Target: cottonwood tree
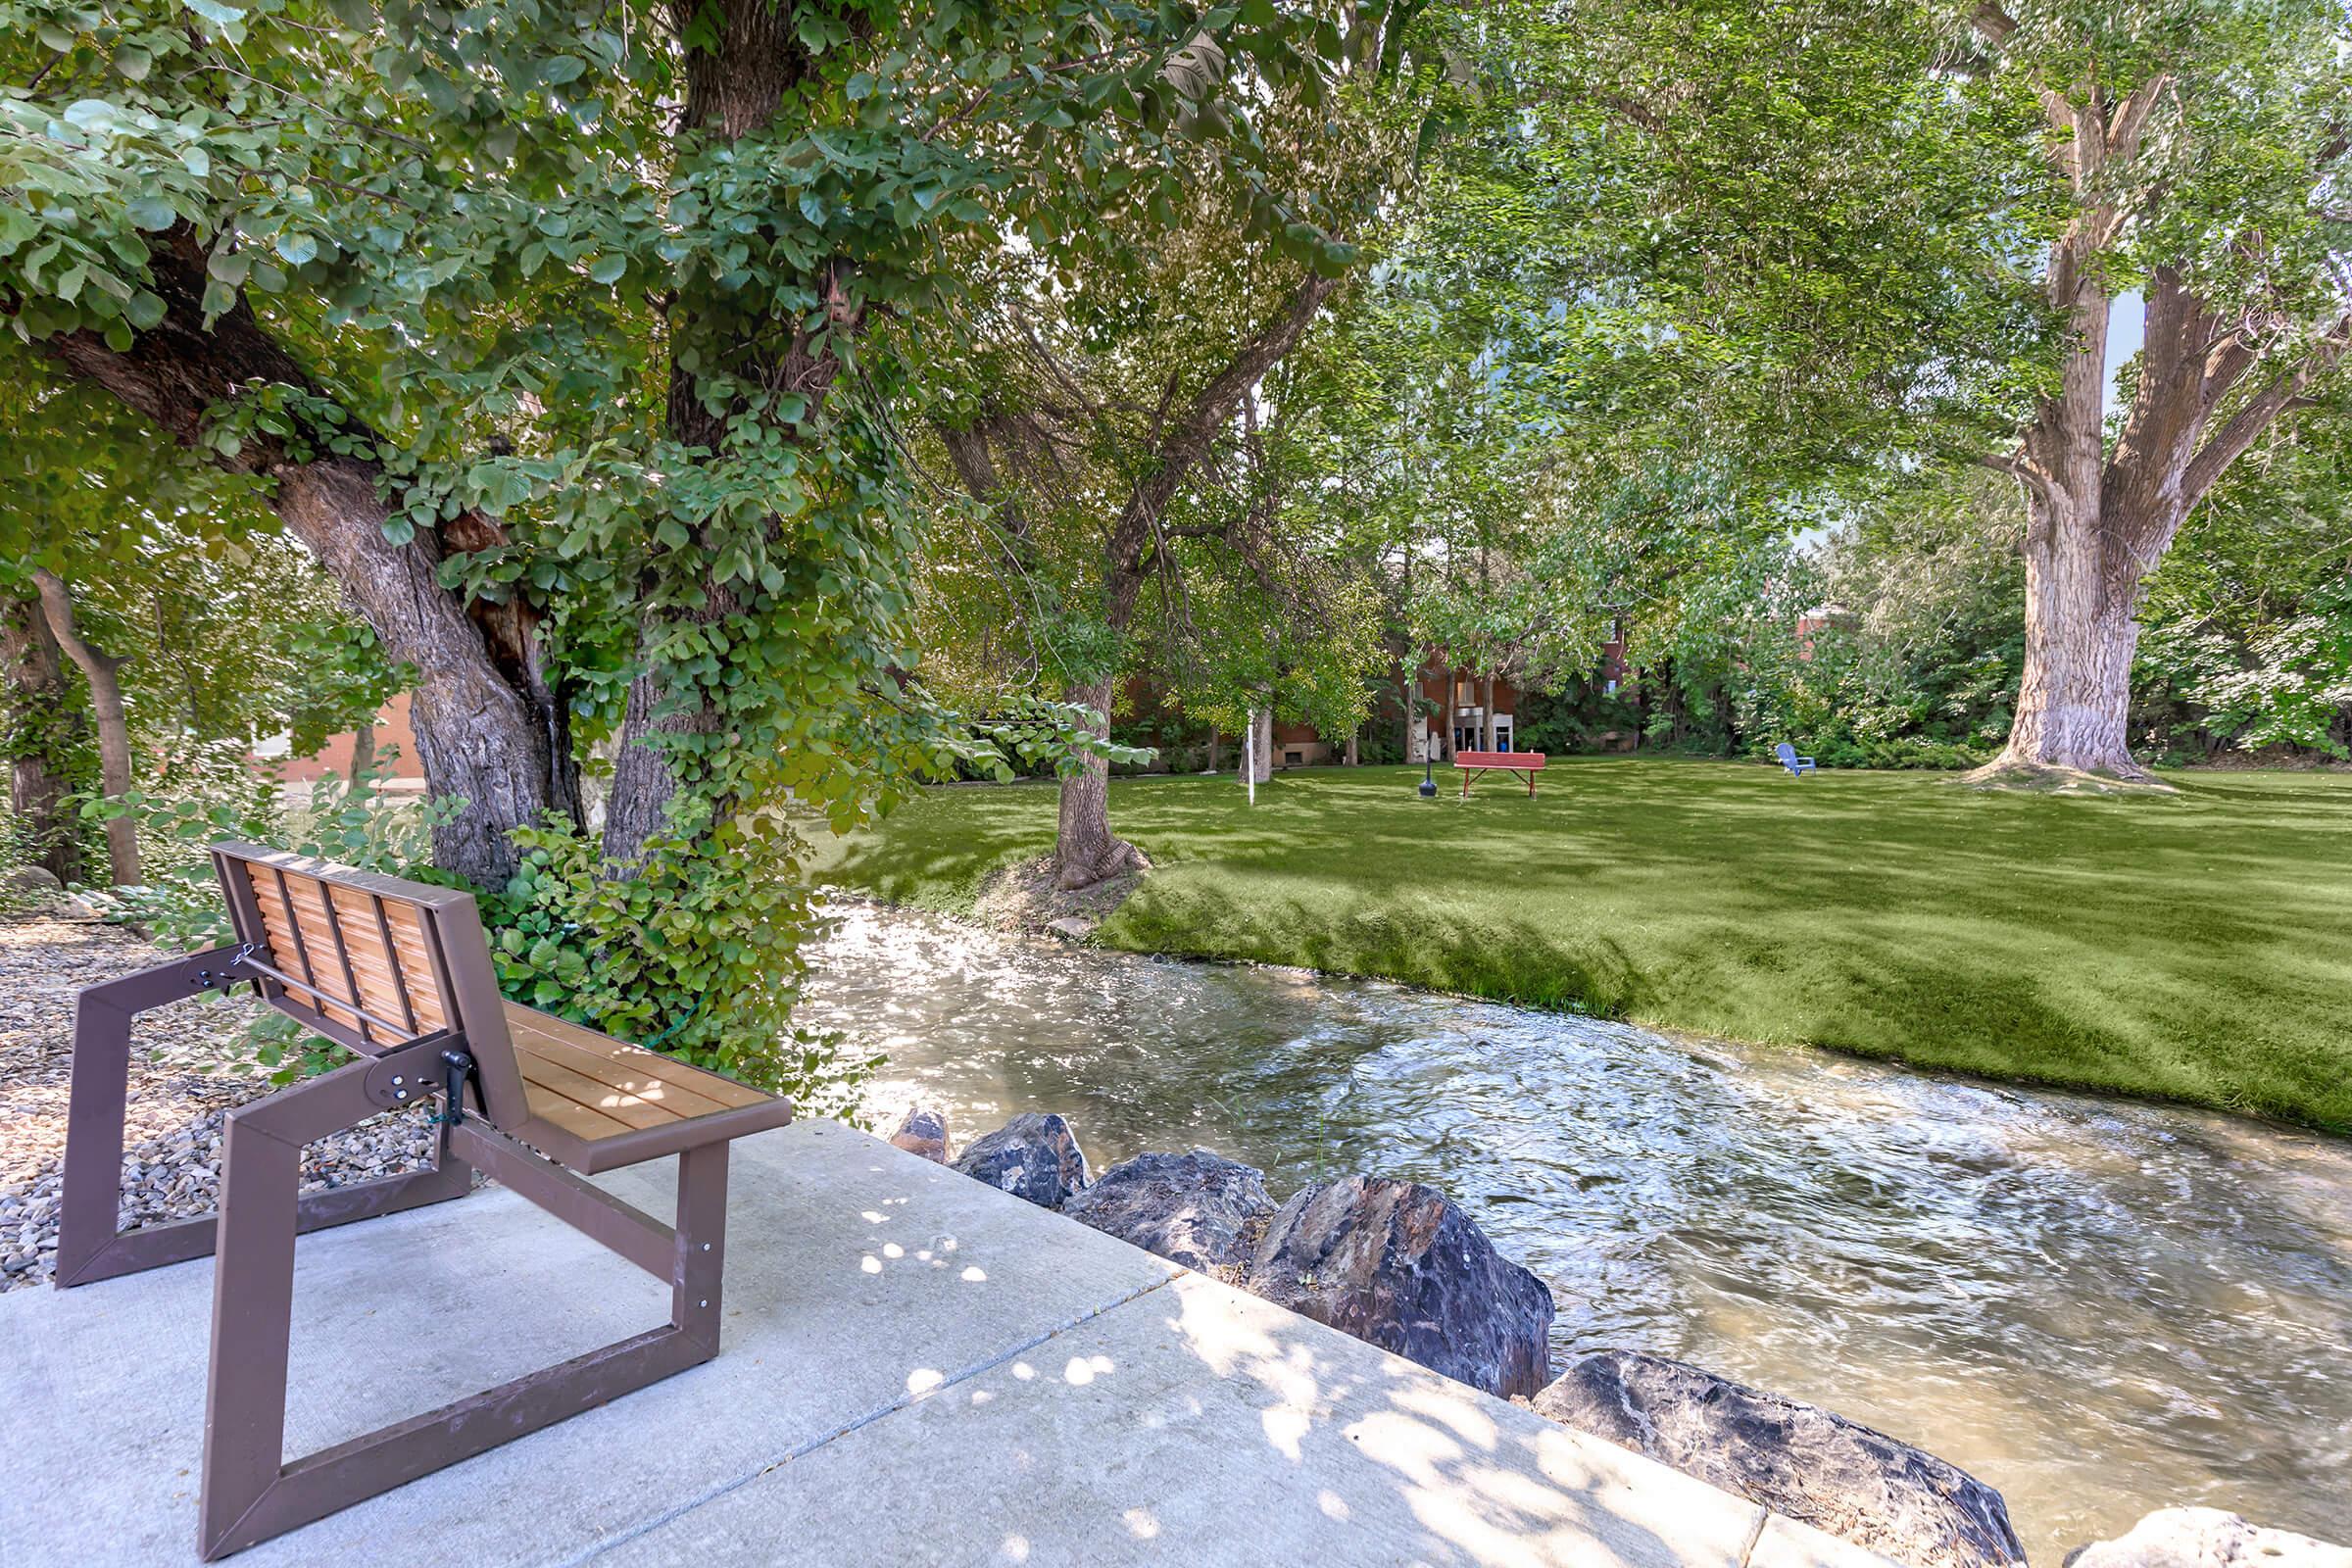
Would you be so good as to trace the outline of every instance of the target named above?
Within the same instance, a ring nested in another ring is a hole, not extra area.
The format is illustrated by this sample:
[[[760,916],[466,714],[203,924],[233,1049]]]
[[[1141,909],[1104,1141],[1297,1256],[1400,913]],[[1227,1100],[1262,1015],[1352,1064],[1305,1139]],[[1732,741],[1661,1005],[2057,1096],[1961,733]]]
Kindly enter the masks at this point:
[[[1305,338],[1355,260],[1347,245],[1301,255],[1298,235],[1259,219],[1250,198],[1260,177],[1204,164],[1154,238],[1132,232],[1084,270],[1050,272],[1001,257],[995,300],[973,324],[995,374],[969,397],[934,402],[928,415],[958,483],[979,508],[998,564],[1041,651],[1037,662],[1106,737],[1124,651],[1155,584],[1162,630],[1183,646],[1185,551],[1216,541],[1262,572],[1274,547],[1279,500],[1263,488],[1265,439],[1259,392],[1267,377]],[[1337,82],[1266,77],[1247,63],[1230,65],[1238,95],[1267,99],[1257,121],[1277,189],[1341,233],[1362,233],[1380,200],[1396,187],[1418,117],[1406,84],[1436,80],[1434,65],[1406,58],[1415,6],[1386,14],[1357,10],[1332,36]],[[1081,888],[1143,867],[1142,853],[1114,833],[1108,817],[1106,757],[1089,749],[1065,768],[1059,785],[1054,878],[1063,889]]]
[[[1182,197],[1150,151],[1181,133],[1250,159],[1247,115],[1198,60],[1230,55],[1309,81],[1340,36],[1314,12],[1136,12],[1047,0],[1012,10],[748,1],[668,8],[204,5],[190,26],[161,4],[82,11],[24,0],[7,8],[7,163],[6,291],[15,324],[69,373],[103,387],[231,468],[267,476],[280,517],[345,584],[393,658],[416,666],[417,742],[433,786],[468,804],[440,833],[443,862],[492,885],[514,863],[508,829],[579,808],[569,719],[582,701],[619,709],[620,756],[605,831],[608,857],[633,862],[689,782],[718,818],[772,780],[778,752],[824,753],[834,738],[801,712],[887,727],[908,536],[884,431],[844,386],[889,381],[888,365],[859,355],[878,316],[912,317],[937,300],[943,234],[1024,226],[1047,246],[1084,249],[1090,216]],[[1253,193],[1250,210],[1302,250],[1321,240],[1275,193]],[[601,625],[548,626],[558,602],[595,602]],[[565,693],[556,656],[581,659],[597,691]],[[1115,183],[1091,177],[1083,148],[1116,145]]]
[[[262,479],[280,520],[336,577],[392,661],[414,668],[416,745],[432,790],[464,803],[434,825],[436,860],[487,890],[554,901],[546,951],[586,943],[607,973],[642,977],[631,1012],[722,1066],[777,1038],[808,905],[784,795],[840,825],[959,752],[958,731],[910,671],[910,567],[918,532],[888,410],[974,238],[1081,260],[1127,217],[1147,221],[1185,197],[1197,148],[1247,172],[1265,157],[1236,79],[1314,83],[1337,71],[1353,6],[1131,7],[1111,0],[1017,0],[1009,6],[840,0],[445,6],[426,0],[265,0],[253,6],[0,0],[0,312],[64,373],[105,390],[223,468]],[[1252,220],[1300,258],[1326,249],[1326,231],[1276,188],[1241,180]],[[600,843],[587,842],[580,758],[601,737],[616,748]]]
[[[2037,282],[2064,324],[2057,385],[2037,402],[2015,452],[1989,460],[2018,480],[2026,497],[2026,660],[2013,729],[1986,778],[2061,770],[2141,782],[2153,777],[2131,756],[2128,726],[2142,587],[2224,472],[2283,420],[2310,404],[2352,341],[2352,84],[2344,67],[2352,26],[2333,0],[2232,0],[2232,4],[1983,4],[1971,16],[1986,71],[2032,90],[2047,118],[2046,156],[2072,201],[2066,223],[2049,248]],[[2109,419],[2106,364],[2117,298],[2135,289],[2144,305],[2143,345],[2122,387],[2120,420]]]

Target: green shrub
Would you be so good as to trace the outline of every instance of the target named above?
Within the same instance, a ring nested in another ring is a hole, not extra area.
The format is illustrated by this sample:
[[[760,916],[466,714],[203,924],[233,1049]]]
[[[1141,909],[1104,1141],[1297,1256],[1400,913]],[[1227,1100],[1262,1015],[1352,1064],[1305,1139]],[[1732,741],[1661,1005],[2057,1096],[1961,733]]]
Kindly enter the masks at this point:
[[[598,841],[558,818],[514,835],[524,863],[505,890],[482,901],[503,991],[519,1002],[782,1093],[824,1114],[845,1115],[882,1057],[846,1055],[838,1038],[793,1027],[789,1017],[808,972],[800,944],[816,923],[802,863],[807,847],[789,824],[770,814],[742,816],[700,837],[674,831],[649,842],[645,860],[626,875],[606,875]]]
[[[792,1027],[788,1016],[808,971],[799,944],[813,923],[799,836],[782,820],[756,814],[719,828],[693,847],[676,832],[653,841],[644,863],[626,875],[604,875],[597,841],[559,820],[515,834],[524,865],[505,889],[476,892],[503,993],[511,999],[782,1093],[820,1115],[849,1115],[857,1088],[881,1060],[844,1054],[837,1038]],[[189,951],[233,939],[206,847],[221,839],[247,840],[408,879],[457,887],[461,880],[431,864],[431,832],[459,804],[385,796],[370,775],[354,782],[327,775],[298,808],[270,781],[227,798],[133,796],[89,806],[91,816],[132,815],[150,851],[147,885],[81,894],[115,920],[144,928],[162,945]],[[249,1061],[282,1082],[340,1063],[341,1052],[274,1012],[263,1012],[248,1037]]]

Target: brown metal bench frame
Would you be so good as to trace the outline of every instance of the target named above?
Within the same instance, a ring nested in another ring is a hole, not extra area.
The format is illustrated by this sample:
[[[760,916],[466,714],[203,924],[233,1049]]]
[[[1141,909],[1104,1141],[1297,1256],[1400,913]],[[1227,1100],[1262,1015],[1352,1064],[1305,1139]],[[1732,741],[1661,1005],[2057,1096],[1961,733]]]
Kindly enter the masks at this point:
[[[217,1258],[198,1549],[207,1560],[223,1556],[705,1362],[718,1351],[729,1140],[790,1119],[790,1104],[776,1100],[588,1144],[531,1118],[473,898],[463,892],[365,873],[234,842],[213,847],[238,942],[83,990],[77,1003],[57,1265],[61,1289],[211,1254]],[[299,1234],[465,1196],[475,1168],[671,1287],[668,1323],[290,1462],[283,1455],[295,1245]],[[251,982],[268,1004],[355,1052],[361,1059],[234,1109],[226,1117],[218,1214],[120,1233],[118,1220],[131,1025],[136,1014],[193,995]],[[440,1100],[440,1143],[432,1168],[299,1197],[301,1147],[393,1108]],[[674,1224],[665,1224],[550,1159],[523,1140],[574,1146],[550,1151],[590,1171],[672,1153],[680,1159]],[[371,910],[397,1006],[380,1011],[368,1004],[386,992],[381,968],[365,988],[338,917],[351,911],[330,888],[356,893]],[[413,910],[431,975],[406,975],[385,900]],[[311,955],[292,887],[317,886],[334,955]],[[293,953],[277,948],[254,890],[273,880]],[[470,1072],[452,1106],[444,1083],[470,1058]]]

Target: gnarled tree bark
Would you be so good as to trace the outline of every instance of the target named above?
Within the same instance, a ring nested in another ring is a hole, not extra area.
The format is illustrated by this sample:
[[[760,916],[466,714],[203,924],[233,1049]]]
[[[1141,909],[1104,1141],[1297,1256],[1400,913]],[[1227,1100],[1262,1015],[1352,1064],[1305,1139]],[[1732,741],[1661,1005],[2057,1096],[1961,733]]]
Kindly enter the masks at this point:
[[[2028,513],[2025,662],[2012,732],[2001,755],[1970,777],[1980,782],[2086,774],[2137,784],[2155,779],[2131,754],[2128,727],[2141,591],[2191,512],[2232,462],[2283,415],[2303,405],[2309,382],[2333,365],[2352,337],[2350,310],[2297,354],[2265,364],[2254,323],[2227,316],[2198,295],[2176,267],[2155,268],[2144,286],[2144,343],[2133,400],[2111,452],[2106,440],[2106,357],[2113,301],[2102,261],[2132,215],[2114,202],[2119,171],[2136,157],[2150,117],[2172,82],[2158,74],[2118,100],[2093,81],[2070,95],[2044,91],[2054,158],[2081,204],[2077,216],[2053,246],[2045,287],[2069,324],[2070,340],[2058,389],[2040,403],[2016,454],[1986,460],[2019,481]],[[1994,5],[1978,11],[1977,25],[1997,46],[2017,25]],[[2236,396],[2257,372],[2271,377],[2250,397]],[[2228,420],[2219,417],[2226,400],[2237,404]]]
[[[391,513],[381,466],[369,459],[332,454],[321,431],[300,456],[279,441],[252,436],[223,466],[273,479],[272,504],[288,531],[315,555],[394,659],[418,672],[410,712],[419,760],[432,794],[465,799],[464,810],[434,828],[435,861],[482,886],[501,886],[515,868],[511,829],[537,823],[550,808],[578,820],[577,777],[564,709],[543,673],[533,618],[520,606],[469,606],[437,581],[446,539],[424,530],[398,544],[384,530]],[[195,445],[209,408],[230,401],[253,379],[323,396],[318,384],[266,330],[243,300],[205,329],[201,305],[207,255],[184,226],[164,236],[151,262],[151,285],[167,304],[165,320],[120,352],[86,329],[41,344],[59,368],[111,393],[182,444]],[[472,549],[501,537],[494,522],[468,515],[444,528],[448,548]],[[354,420],[333,433],[372,442],[372,434]]]

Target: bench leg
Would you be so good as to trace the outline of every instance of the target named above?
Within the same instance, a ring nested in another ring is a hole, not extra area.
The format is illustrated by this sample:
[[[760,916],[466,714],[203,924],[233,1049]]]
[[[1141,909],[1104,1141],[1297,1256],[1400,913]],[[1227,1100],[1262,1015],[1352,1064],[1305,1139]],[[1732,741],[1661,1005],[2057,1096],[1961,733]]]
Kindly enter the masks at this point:
[[[233,949],[216,949],[87,989],[76,1000],[55,1283],[61,1290],[207,1255],[214,1251],[218,1217],[211,1214],[120,1231],[121,1183],[132,1026],[135,1015],[219,986],[235,954]],[[470,1171],[461,1162],[442,1159],[432,1168],[311,1195],[299,1201],[298,1229],[308,1232],[464,1196],[470,1190]]]
[[[315,1135],[309,1115],[231,1117],[230,1175],[223,1188],[200,1549],[208,1561],[228,1554],[603,1404],[712,1358],[718,1349],[728,1151],[723,1142],[680,1154],[675,1227],[666,1227],[473,1119],[452,1132],[451,1143],[524,1197],[671,1285],[670,1322],[288,1463],[283,1458],[284,1400],[290,1337],[294,1228],[291,1203],[300,1144]],[[308,1090],[320,1122],[346,1113],[330,1086],[352,1067],[250,1109],[273,1110]]]

